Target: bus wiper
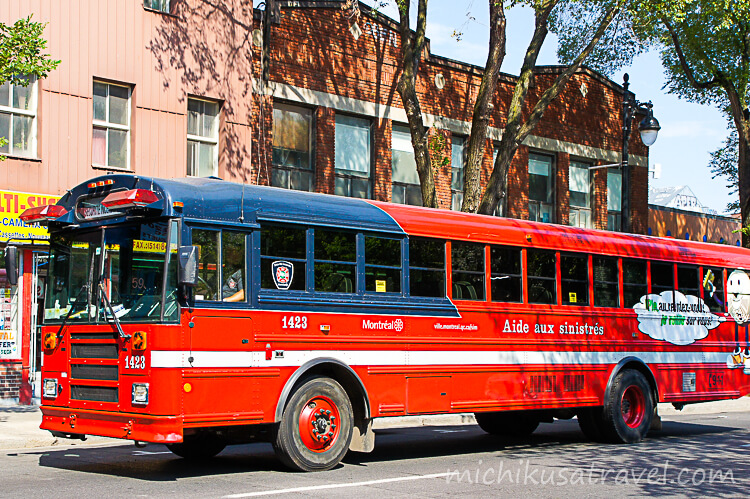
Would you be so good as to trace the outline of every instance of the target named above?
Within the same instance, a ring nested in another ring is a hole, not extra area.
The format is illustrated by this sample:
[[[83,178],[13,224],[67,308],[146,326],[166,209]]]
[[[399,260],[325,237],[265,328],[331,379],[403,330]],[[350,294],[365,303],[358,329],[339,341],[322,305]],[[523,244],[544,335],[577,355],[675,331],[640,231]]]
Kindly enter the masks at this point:
[[[98,287],[98,294],[101,298],[105,305],[107,310],[111,316],[119,334],[119,338],[128,341],[131,337],[131,335],[126,335],[123,330],[120,323],[119,319],[115,313],[111,304],[106,295],[103,283],[100,280]],[[105,320],[107,319],[105,313]]]
[[[62,337],[62,333],[65,326],[68,320],[71,316],[76,307],[74,306],[79,303],[79,299],[84,291],[89,289],[88,283],[84,283],[79,290],[79,291],[75,298],[73,303],[68,310],[63,320],[57,333],[58,341]]]

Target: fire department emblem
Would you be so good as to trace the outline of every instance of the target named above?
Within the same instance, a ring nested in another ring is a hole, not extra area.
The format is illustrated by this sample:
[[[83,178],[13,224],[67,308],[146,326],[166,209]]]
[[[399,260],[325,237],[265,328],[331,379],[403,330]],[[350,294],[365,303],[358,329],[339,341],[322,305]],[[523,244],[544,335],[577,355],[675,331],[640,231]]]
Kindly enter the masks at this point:
[[[293,265],[291,262],[283,261],[276,261],[272,263],[272,270],[275,286],[280,290],[288,290],[292,284],[293,278]]]

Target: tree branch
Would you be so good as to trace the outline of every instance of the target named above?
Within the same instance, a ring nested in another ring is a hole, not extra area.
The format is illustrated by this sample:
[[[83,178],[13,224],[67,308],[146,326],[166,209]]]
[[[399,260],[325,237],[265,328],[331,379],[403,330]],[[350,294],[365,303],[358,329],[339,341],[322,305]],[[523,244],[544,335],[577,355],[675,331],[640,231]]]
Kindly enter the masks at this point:
[[[671,37],[681,66],[688,80],[693,87],[699,90],[705,90],[713,88],[721,84],[715,77],[713,80],[705,82],[698,82],[692,69],[689,65],[683,51],[677,32],[666,17],[662,17],[661,21],[667,29]]]

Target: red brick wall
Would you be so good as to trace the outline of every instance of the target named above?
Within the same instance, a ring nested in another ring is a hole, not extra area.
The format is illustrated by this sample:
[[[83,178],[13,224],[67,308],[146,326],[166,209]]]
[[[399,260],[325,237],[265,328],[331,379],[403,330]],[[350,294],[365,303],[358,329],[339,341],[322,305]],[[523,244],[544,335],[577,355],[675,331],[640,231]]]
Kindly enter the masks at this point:
[[[569,223],[569,215],[570,211],[569,204],[569,178],[570,156],[568,153],[558,153],[556,158],[555,167],[555,184],[556,194],[555,198],[556,208],[555,219],[553,222],[566,225]]]
[[[335,111],[330,108],[319,107],[316,111],[315,120],[315,154],[316,192],[334,194],[335,169]]]
[[[607,168],[601,168],[592,171],[593,177],[593,211],[592,215],[594,228],[605,230],[607,229]]]
[[[18,398],[21,385],[21,380],[22,372],[20,363],[2,363],[0,366],[0,400],[5,399]]]
[[[373,127],[374,133],[374,149],[375,151],[374,160],[373,199],[383,201],[390,202],[392,194],[391,184],[392,172],[392,121],[385,119],[376,119]]]

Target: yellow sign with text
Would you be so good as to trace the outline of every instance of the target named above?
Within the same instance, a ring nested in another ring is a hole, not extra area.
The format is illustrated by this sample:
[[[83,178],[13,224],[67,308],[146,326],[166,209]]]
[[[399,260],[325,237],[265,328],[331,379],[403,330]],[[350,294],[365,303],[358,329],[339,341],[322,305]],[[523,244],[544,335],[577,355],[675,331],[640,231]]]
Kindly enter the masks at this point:
[[[47,229],[37,224],[27,224],[20,219],[20,214],[27,209],[56,203],[61,197],[41,194],[26,193],[9,191],[0,191],[0,242],[6,242],[10,239],[21,239],[46,240],[50,238]]]
[[[153,241],[141,240],[133,240],[133,251],[136,252],[163,253],[166,251],[166,242]]]

